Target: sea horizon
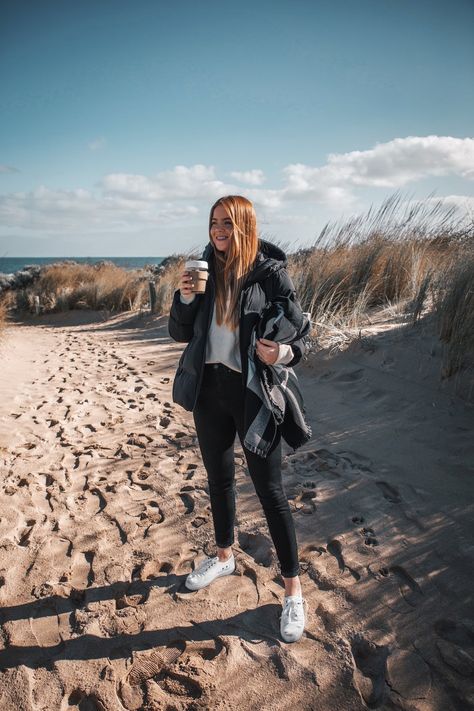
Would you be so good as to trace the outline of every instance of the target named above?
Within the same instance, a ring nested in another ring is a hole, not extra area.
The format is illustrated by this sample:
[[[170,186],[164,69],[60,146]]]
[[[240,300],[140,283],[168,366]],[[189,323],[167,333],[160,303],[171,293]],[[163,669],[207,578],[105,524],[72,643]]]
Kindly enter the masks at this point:
[[[83,264],[93,264],[103,261],[109,261],[122,268],[127,269],[134,269],[141,268],[149,264],[160,264],[166,257],[147,256],[139,257],[117,257],[109,256],[87,257],[61,256],[63,257],[38,257],[30,256],[28,257],[0,257],[0,274],[11,274],[21,270],[28,266],[34,265],[43,266],[65,261],[72,261]]]

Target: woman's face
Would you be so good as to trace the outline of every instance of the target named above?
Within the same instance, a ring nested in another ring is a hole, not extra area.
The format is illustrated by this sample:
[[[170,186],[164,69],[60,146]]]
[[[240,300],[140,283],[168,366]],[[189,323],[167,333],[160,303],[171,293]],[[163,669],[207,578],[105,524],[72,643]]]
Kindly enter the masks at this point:
[[[222,205],[217,205],[214,209],[211,222],[210,232],[212,243],[214,244],[215,248],[222,252],[226,252],[229,248],[233,232],[233,226],[232,221],[225,209]]]

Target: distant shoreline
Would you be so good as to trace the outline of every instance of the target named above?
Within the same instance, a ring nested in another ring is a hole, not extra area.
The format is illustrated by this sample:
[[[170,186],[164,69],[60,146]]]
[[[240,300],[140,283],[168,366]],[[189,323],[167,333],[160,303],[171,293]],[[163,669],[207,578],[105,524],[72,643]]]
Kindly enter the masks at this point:
[[[166,257],[147,256],[141,257],[119,257],[103,256],[101,257],[0,257],[0,273],[9,274],[14,273],[30,265],[36,265],[43,266],[60,262],[69,261],[86,264],[92,264],[104,261],[111,262],[125,269],[138,269],[143,267],[148,264],[160,264]]]

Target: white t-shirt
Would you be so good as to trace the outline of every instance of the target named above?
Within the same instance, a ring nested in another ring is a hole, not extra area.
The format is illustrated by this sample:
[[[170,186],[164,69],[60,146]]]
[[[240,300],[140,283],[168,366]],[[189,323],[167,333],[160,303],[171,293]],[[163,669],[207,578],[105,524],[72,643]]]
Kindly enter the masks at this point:
[[[242,370],[239,343],[239,326],[234,332],[225,325],[218,325],[216,319],[216,305],[214,304],[213,314],[207,338],[206,349],[205,363],[222,363],[231,369],[242,373]],[[287,364],[293,359],[294,355],[293,351],[290,345],[286,344],[279,344],[279,354],[275,364]],[[183,297],[180,293],[180,299],[183,304],[190,304],[194,300],[195,295],[188,297]]]

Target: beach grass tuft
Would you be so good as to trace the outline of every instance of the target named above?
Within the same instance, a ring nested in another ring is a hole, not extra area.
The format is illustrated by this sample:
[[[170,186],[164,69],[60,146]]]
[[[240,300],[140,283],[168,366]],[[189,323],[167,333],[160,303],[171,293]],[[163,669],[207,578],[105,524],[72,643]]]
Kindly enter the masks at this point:
[[[3,336],[6,328],[8,315],[8,304],[6,298],[1,298],[0,301],[0,340]]]
[[[345,221],[327,224],[312,245],[288,255],[288,269],[304,311],[310,312],[316,339],[321,345],[347,346],[364,325],[370,324],[374,312],[387,308],[409,323],[416,324],[428,313],[436,316],[440,338],[444,345],[443,372],[446,378],[463,368],[474,368],[474,224],[454,209],[447,209],[442,201],[431,198],[420,203],[409,200],[396,193],[379,207]],[[109,262],[92,265],[65,262],[43,268],[34,283],[10,293],[10,302],[18,309],[44,313],[74,309],[91,309],[115,312],[127,310],[138,311],[150,308],[149,280],[154,281],[156,297],[154,312],[159,315],[168,314],[186,259],[197,256],[194,251],[186,254],[169,256],[159,267],[127,271]],[[4,326],[8,310],[4,303],[0,316],[0,330]]]
[[[17,291],[16,300],[17,308],[31,311],[35,310],[35,299],[39,300],[40,308],[43,313],[76,309],[88,309],[113,311],[134,310],[142,308],[148,299],[148,289],[146,279],[140,271],[128,271],[107,262],[96,265],[88,265],[72,263],[54,264],[42,270],[39,278],[33,285]]]

